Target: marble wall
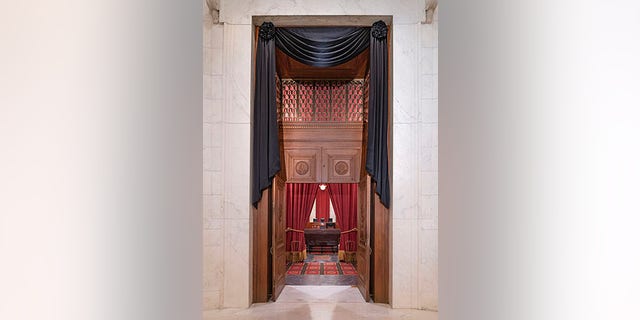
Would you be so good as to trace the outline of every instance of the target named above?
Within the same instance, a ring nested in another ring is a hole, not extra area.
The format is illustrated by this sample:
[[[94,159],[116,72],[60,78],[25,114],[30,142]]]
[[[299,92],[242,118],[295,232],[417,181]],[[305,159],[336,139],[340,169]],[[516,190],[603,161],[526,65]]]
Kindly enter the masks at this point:
[[[438,173],[438,158],[437,33],[437,10],[432,24],[423,24],[425,0],[373,1],[329,0],[324,1],[296,0],[284,2],[272,0],[250,1],[220,0],[219,5],[219,21],[212,19],[209,10],[203,10],[203,48],[204,54],[203,87],[203,220],[204,235],[203,258],[203,309],[238,307],[248,307],[251,301],[250,200],[250,137],[252,28],[250,19],[255,15],[392,15],[393,62],[392,67],[393,126],[392,207],[392,256],[391,303],[394,308],[437,309]]]

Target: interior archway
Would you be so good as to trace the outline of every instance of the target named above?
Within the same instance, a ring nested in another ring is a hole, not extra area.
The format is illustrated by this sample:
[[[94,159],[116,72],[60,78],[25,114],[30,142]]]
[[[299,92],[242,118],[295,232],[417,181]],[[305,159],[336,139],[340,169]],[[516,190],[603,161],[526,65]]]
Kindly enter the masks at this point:
[[[369,299],[369,288],[376,302],[388,303],[390,283],[390,227],[389,210],[380,204],[379,196],[372,192],[371,182],[364,170],[364,152],[366,137],[364,117],[357,121],[338,121],[330,117],[321,118],[328,121],[317,121],[319,108],[314,94],[311,103],[313,112],[309,112],[301,119],[314,121],[286,121],[287,115],[285,111],[279,115],[282,158],[282,168],[275,178],[272,187],[264,191],[262,199],[252,214],[253,258],[253,302],[266,302],[274,293],[274,283],[278,282],[277,276],[281,258],[271,253],[281,230],[281,213],[286,211],[283,191],[287,183],[354,183],[359,186],[358,201],[359,221],[358,238],[367,243],[366,249],[358,250],[357,267],[372,276],[366,278],[367,291],[362,291],[365,299]],[[284,81],[312,84],[321,81],[328,89],[340,87],[336,83],[356,81],[366,82],[369,55],[368,49],[355,58],[339,66],[328,68],[311,67],[296,61],[276,49],[278,84],[278,93],[282,93]],[[327,17],[311,19],[303,17],[289,17],[281,18],[291,26],[354,25],[347,22],[360,21],[361,25],[369,25],[382,17]],[[255,27],[267,20],[277,23],[279,17],[254,17]],[[303,171],[299,164],[306,164],[307,169]],[[336,165],[340,162],[343,167],[346,162],[346,169]],[[279,102],[281,109],[283,102],[281,95]],[[389,26],[391,17],[385,17]],[[336,175],[336,171],[345,172]],[[284,259],[290,259],[290,253]],[[362,97],[367,96],[363,90]]]

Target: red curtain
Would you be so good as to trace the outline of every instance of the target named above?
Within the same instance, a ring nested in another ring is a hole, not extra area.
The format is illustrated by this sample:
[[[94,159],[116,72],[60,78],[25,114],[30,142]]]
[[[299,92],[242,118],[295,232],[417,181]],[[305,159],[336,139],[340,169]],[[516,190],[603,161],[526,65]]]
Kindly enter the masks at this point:
[[[322,217],[325,219],[325,223],[329,221],[330,213],[330,209],[329,207],[330,203],[328,190],[324,190],[318,189],[316,197],[316,217],[320,222]]]
[[[287,213],[286,220],[286,227],[297,230],[304,230],[308,221],[318,189],[318,184],[290,183],[286,183],[286,200],[287,204],[286,209]],[[291,241],[300,241],[300,250],[304,250],[305,247],[304,234],[296,231],[288,231],[286,239],[286,250],[291,252]]]
[[[342,184],[328,184],[328,188],[331,200],[336,216],[336,220],[342,231],[347,231],[357,227],[357,192],[358,188],[357,184],[349,183],[344,183]],[[357,232],[353,231],[341,235],[340,242],[340,250],[346,250],[346,241],[354,241],[356,244],[357,236]]]

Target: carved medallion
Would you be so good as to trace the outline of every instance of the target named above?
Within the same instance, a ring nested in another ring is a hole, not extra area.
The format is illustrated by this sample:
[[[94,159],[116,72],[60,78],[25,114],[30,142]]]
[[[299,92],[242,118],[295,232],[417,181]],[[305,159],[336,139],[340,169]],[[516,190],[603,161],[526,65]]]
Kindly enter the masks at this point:
[[[334,167],[335,172],[339,175],[343,175],[347,174],[349,169],[349,165],[344,161],[337,161]]]
[[[303,161],[300,161],[296,163],[295,169],[297,174],[302,176],[307,174],[309,171],[309,165],[308,163]]]

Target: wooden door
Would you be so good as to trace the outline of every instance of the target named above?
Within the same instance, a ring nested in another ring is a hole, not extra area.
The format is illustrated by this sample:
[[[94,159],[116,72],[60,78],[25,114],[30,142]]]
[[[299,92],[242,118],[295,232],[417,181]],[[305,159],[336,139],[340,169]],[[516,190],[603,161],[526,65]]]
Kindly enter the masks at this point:
[[[358,185],[358,213],[357,224],[358,232],[356,263],[356,268],[358,275],[358,287],[365,301],[369,301],[370,294],[369,290],[370,278],[370,256],[371,252],[369,236],[370,226],[369,220],[370,218],[370,196],[371,180],[369,176],[365,175],[360,181]]]
[[[275,302],[285,285],[286,265],[286,239],[285,235],[286,223],[286,192],[284,179],[283,181],[277,174],[273,182],[272,193],[272,245],[271,249],[272,259],[272,300]]]

